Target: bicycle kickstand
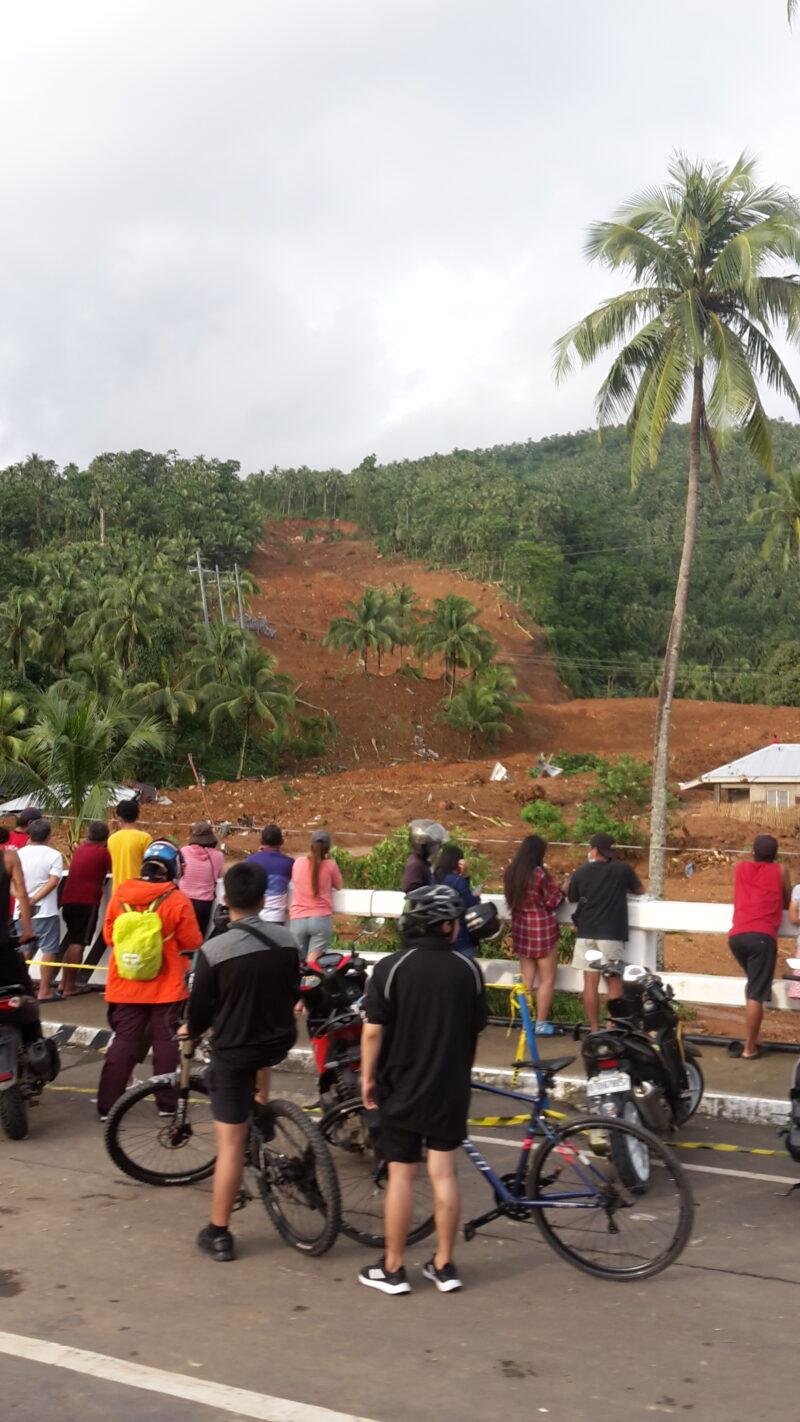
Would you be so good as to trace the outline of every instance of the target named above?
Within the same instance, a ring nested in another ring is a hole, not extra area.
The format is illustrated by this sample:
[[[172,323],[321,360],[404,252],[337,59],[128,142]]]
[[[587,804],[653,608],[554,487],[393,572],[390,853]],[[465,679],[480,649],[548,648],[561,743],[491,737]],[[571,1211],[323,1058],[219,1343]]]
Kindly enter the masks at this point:
[[[463,1235],[466,1242],[469,1242],[473,1240],[478,1230],[486,1224],[504,1216],[505,1210],[498,1208],[494,1208],[483,1215],[465,1223],[463,1227]]]

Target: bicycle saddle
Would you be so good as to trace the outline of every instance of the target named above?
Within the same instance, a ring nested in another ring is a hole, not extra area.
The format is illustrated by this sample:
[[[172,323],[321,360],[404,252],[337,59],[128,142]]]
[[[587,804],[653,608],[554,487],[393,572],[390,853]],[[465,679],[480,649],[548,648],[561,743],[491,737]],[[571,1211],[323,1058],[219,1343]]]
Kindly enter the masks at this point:
[[[560,1072],[573,1063],[577,1058],[573,1055],[546,1059],[535,1062],[528,1060],[512,1063],[512,1066],[526,1069],[543,1071],[549,1075]]]

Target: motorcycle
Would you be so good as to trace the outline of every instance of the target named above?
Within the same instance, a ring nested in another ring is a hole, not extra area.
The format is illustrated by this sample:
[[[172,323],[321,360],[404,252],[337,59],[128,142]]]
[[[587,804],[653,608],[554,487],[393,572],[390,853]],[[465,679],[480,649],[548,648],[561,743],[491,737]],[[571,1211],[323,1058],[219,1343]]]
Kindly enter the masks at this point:
[[[783,1128],[779,1134],[785,1139],[787,1152],[794,1161],[800,1163],[800,1059],[794,1067],[789,1094],[789,1119],[787,1127]],[[794,974],[800,972],[800,958],[789,958],[788,965]],[[800,1181],[793,1189],[800,1189]]]
[[[12,984],[0,988],[0,1125],[8,1139],[21,1140],[28,1135],[28,1107],[36,1102],[45,1085],[56,1078],[60,1069],[60,1057],[55,1042],[42,1037],[38,1003],[21,985]]]
[[[682,1025],[675,1007],[673,990],[657,974],[640,966],[606,961],[598,950],[587,951],[586,958],[608,979],[622,979],[623,996],[607,1000],[607,1026],[586,1036],[582,1044],[589,1108],[603,1115],[615,1116],[663,1137],[690,1119],[697,1109],[704,1091],[703,1073],[697,1062],[701,1052],[683,1039]],[[650,1158],[646,1145],[631,1138],[630,1142],[614,1143],[616,1149],[626,1151],[625,1158],[614,1162],[627,1187],[644,1191],[650,1182]]]

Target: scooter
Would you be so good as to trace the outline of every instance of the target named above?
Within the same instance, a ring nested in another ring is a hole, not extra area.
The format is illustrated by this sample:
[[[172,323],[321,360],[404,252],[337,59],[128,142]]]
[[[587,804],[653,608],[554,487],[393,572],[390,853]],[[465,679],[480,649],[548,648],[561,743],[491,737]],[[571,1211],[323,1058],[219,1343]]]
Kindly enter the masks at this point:
[[[0,988],[0,1125],[8,1139],[22,1140],[28,1135],[28,1107],[36,1102],[45,1085],[56,1078],[60,1069],[59,1051],[54,1041],[42,1037],[38,1003],[21,985],[12,984]]]
[[[587,1095],[590,1108],[600,1114],[618,1117],[663,1137],[690,1119],[698,1107],[704,1091],[704,1078],[697,1061],[700,1051],[684,1040],[680,1020],[674,1005],[674,991],[656,974],[640,966],[606,961],[598,950],[589,950],[585,958],[607,979],[622,979],[623,996],[607,1000],[607,1025],[583,1039],[582,1052],[587,1078]],[[632,1140],[616,1147],[626,1151],[626,1157],[615,1162],[624,1183],[630,1188],[646,1189],[650,1180],[650,1157],[645,1144]]]
[[[360,1042],[362,1031],[361,1005],[366,987],[368,964],[354,952],[333,949],[322,953],[315,961],[304,964],[301,982],[301,1000],[306,1011],[307,1025],[317,1067],[320,1104],[325,1110],[360,1095]]]

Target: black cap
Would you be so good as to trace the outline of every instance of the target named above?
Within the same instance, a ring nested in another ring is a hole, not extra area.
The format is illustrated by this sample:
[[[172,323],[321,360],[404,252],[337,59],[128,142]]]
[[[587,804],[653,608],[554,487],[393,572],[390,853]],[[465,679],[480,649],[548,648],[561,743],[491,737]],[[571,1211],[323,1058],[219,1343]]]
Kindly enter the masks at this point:
[[[591,848],[597,851],[605,858],[611,858],[613,854],[614,841],[612,836],[606,833],[601,832],[591,836],[589,843]]]

